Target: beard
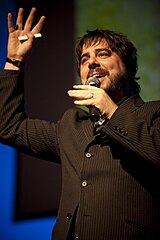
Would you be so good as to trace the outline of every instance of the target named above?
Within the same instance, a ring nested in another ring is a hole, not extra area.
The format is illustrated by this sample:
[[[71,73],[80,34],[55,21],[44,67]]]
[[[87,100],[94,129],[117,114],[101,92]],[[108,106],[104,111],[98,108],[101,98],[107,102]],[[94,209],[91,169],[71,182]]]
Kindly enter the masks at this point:
[[[109,77],[110,81],[110,85],[104,89],[108,95],[109,95],[112,100],[116,102],[120,100],[122,100],[120,99],[128,94],[128,92],[129,88],[127,78],[128,80],[128,77],[126,71],[122,73],[119,73],[113,77]]]
[[[129,81],[129,77],[126,69],[124,65],[124,70],[117,74],[113,76],[110,76],[108,69],[104,69],[100,67],[92,68],[90,70],[88,74],[87,79],[91,77],[92,77],[93,73],[95,72],[99,73],[96,75],[104,76],[108,76],[109,80],[110,80],[110,84],[105,88],[104,87],[105,92],[109,95],[111,99],[115,102],[119,101],[122,97],[127,96],[130,91]]]

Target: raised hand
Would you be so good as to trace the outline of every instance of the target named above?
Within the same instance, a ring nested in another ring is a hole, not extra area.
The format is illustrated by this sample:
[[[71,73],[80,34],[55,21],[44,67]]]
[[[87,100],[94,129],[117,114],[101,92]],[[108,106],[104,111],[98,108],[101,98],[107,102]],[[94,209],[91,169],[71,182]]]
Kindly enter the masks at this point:
[[[15,59],[21,61],[25,61],[27,58],[32,49],[34,40],[34,34],[39,33],[41,30],[43,26],[45,18],[45,16],[43,16],[39,19],[38,23],[34,26],[32,26],[35,17],[36,9],[37,8],[32,8],[28,17],[25,23],[23,23],[23,12],[24,12],[23,8],[19,8],[18,14],[15,27],[13,24],[12,14],[10,12],[8,15],[8,29],[9,33],[8,44],[8,50],[7,57]],[[24,41],[20,41],[17,37],[22,36],[25,35],[29,38],[28,39]]]

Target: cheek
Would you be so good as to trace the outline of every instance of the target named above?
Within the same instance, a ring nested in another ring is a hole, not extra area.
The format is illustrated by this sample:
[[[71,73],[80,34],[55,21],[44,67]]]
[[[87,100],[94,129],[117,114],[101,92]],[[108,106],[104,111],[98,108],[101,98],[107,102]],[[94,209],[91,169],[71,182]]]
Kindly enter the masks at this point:
[[[124,72],[125,70],[125,66],[119,56],[113,54],[110,58],[109,60],[108,58],[108,62],[107,62],[103,65],[106,66],[108,69],[109,70],[113,72]]]
[[[84,66],[80,66],[80,73],[82,74],[86,71],[86,67]]]
[[[88,73],[87,68],[83,67],[81,67],[80,70],[80,77],[82,81],[83,83],[87,77]]]
[[[101,78],[101,88],[106,89],[110,86],[111,82],[111,79],[109,77],[105,77],[105,78],[103,81]]]
[[[119,57],[116,62],[116,67],[118,71],[124,73],[126,70],[126,68],[124,64]]]

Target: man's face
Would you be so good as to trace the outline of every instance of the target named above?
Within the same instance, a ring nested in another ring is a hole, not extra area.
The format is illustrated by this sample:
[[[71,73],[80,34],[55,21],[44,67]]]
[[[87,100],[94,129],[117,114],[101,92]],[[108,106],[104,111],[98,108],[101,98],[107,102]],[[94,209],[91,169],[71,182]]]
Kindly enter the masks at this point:
[[[85,84],[87,79],[90,77],[97,75],[100,81],[100,87],[104,89],[107,93],[110,93],[110,95],[114,95],[116,90],[118,90],[117,88],[121,89],[123,83],[122,79],[125,79],[126,75],[126,70],[124,65],[122,61],[118,55],[114,52],[112,52],[108,44],[105,39],[102,40],[91,44],[86,46],[86,45],[83,46],[82,51],[80,66],[80,75],[82,83],[83,84]]]

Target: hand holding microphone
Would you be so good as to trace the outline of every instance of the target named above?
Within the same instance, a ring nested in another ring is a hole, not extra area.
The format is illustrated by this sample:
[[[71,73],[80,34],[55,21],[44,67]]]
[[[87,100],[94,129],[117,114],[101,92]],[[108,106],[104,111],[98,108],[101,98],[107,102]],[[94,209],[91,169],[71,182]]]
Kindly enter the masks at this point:
[[[73,86],[74,90],[69,90],[68,93],[70,97],[78,98],[74,101],[75,104],[83,106],[87,106],[89,108],[90,120],[94,122],[99,121],[101,114],[99,109],[94,106],[93,107],[91,102],[93,102],[92,98],[96,97],[94,95],[97,90],[94,88],[92,93],[90,88],[93,87],[95,87],[99,88],[100,86],[100,82],[97,76],[93,76],[93,77],[88,78],[85,84],[83,85],[77,85]],[[91,87],[89,87],[90,85]]]
[[[74,104],[82,106],[85,106],[89,108],[89,112],[91,121],[95,122],[100,120],[101,116],[105,119],[110,119],[118,107],[116,103],[112,100],[103,88],[100,88],[100,81],[97,76],[93,76],[93,77],[88,78],[85,84],[79,85],[75,85],[73,86],[74,90],[68,90],[68,95],[71,97],[76,98],[75,102],[74,100]]]

